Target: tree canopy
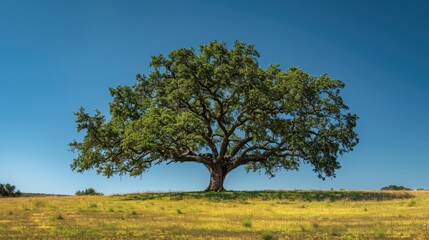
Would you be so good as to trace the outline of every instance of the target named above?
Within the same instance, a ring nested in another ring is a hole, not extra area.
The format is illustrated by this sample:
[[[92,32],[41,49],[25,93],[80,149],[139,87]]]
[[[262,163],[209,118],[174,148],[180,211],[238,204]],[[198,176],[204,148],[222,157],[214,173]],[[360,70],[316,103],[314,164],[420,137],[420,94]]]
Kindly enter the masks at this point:
[[[167,56],[153,56],[150,65],[152,71],[147,75],[137,74],[135,85],[111,88],[110,116],[106,117],[97,109],[92,116],[82,108],[76,113],[77,131],[86,133],[81,141],[73,141],[70,145],[78,154],[70,167],[79,172],[95,168],[97,172],[106,176],[117,174],[141,175],[154,164],[176,162],[197,162],[205,165],[211,174],[208,191],[222,191],[226,174],[244,164],[249,171],[263,170],[272,177],[280,169],[297,170],[302,163],[310,164],[320,178],[335,177],[335,170],[340,168],[338,157],[352,150],[359,141],[355,131],[357,115],[350,113],[340,94],[345,85],[342,81],[333,79],[326,74],[313,76],[295,66],[283,71],[278,64],[263,68],[258,64],[259,53],[253,45],[236,41],[230,50],[224,42],[214,41],[200,47],[198,52],[191,48],[183,48],[171,51]]]
[[[0,197],[17,197],[22,195],[22,193],[18,190],[15,189],[17,188],[13,185],[9,184],[0,184]]]

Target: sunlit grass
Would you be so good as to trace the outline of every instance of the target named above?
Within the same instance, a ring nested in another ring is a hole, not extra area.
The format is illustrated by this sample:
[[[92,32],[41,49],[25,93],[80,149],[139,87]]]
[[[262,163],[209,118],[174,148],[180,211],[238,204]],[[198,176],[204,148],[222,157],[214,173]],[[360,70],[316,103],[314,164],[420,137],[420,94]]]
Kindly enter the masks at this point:
[[[388,238],[401,239],[429,239],[429,193],[424,191],[401,193],[394,198],[386,195],[377,196],[378,192],[314,191],[291,191],[286,192],[179,193],[138,194],[119,196],[89,196],[0,198],[0,239],[57,238],[125,239],[130,238],[153,239],[384,239]]]

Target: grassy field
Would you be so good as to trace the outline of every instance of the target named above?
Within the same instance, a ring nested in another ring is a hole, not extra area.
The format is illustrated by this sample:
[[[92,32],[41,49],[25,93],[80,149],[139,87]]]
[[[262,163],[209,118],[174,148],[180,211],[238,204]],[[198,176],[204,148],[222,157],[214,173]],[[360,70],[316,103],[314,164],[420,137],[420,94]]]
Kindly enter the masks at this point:
[[[60,196],[9,198],[0,198],[0,239],[175,239],[429,239],[429,191],[416,191],[393,193],[386,192],[312,191],[288,191],[282,192],[274,191],[270,192],[185,193],[152,193],[112,196]]]

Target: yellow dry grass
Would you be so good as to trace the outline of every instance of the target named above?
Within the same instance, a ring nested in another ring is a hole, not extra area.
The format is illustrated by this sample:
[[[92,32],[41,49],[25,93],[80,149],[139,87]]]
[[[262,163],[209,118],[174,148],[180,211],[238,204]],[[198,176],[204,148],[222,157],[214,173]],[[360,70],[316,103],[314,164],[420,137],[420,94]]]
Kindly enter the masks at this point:
[[[44,197],[0,198],[0,239],[180,239],[429,239],[429,192],[410,192],[415,198],[383,201],[359,201],[337,200],[311,201],[276,199],[262,199],[258,198],[227,200],[216,200],[189,198],[167,199],[130,200],[124,196],[96,196]]]

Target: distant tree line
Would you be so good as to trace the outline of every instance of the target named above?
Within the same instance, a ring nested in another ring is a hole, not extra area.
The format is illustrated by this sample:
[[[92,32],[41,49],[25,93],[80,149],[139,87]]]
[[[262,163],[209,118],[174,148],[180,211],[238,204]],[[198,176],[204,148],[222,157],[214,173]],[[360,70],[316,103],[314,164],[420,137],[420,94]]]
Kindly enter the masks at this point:
[[[23,194],[18,190],[15,189],[17,188],[13,185],[9,184],[0,184],[0,197],[15,197],[20,196]]]
[[[79,190],[74,194],[78,196],[89,195],[105,195],[102,193],[97,192],[94,188],[87,188],[87,189],[80,191],[82,190]]]
[[[411,189],[403,186],[393,185],[387,185],[389,186],[382,187],[381,190],[413,190]]]

